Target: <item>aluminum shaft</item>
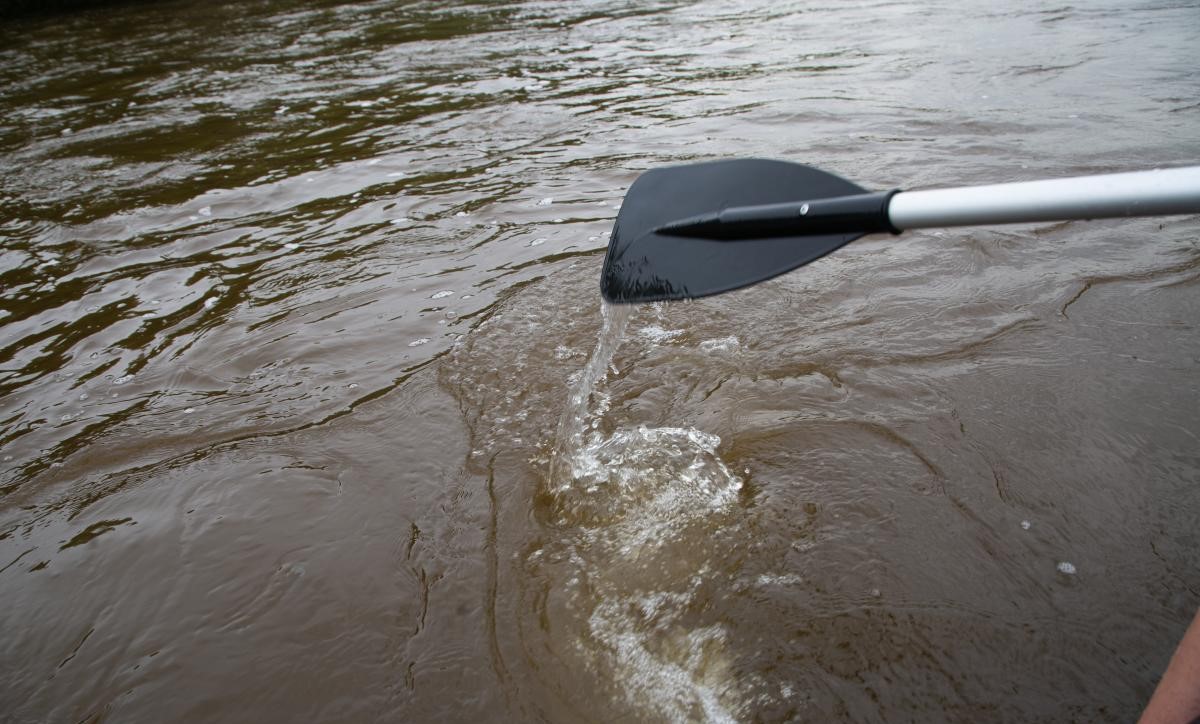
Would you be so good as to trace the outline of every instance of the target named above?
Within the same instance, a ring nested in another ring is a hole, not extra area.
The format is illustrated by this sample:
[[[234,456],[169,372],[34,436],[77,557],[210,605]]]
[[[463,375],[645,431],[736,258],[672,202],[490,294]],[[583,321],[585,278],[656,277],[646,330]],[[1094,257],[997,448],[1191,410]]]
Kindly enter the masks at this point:
[[[900,192],[893,197],[888,208],[888,217],[893,227],[903,230],[927,228],[1107,218],[1170,215],[1200,213],[1200,166],[945,189]]]

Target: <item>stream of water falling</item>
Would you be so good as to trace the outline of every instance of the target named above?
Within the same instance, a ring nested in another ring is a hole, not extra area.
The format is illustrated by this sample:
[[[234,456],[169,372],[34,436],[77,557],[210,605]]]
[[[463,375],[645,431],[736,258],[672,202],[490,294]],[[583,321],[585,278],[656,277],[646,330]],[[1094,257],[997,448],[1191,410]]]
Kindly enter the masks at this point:
[[[570,394],[558,425],[551,472],[551,486],[557,491],[585,473],[580,464],[579,453],[583,447],[585,433],[588,427],[590,399],[598,383],[606,377],[614,355],[620,343],[634,307],[630,305],[612,305],[602,301],[601,310],[603,322],[597,345]],[[603,409],[598,409],[596,414],[603,414]]]
[[[712,612],[697,614],[697,604],[718,578],[712,565],[734,552],[712,544],[711,531],[715,526],[729,530],[739,527],[737,508],[742,481],[717,455],[720,437],[689,427],[625,427],[606,435],[601,424],[611,400],[602,388],[634,307],[603,304],[602,308],[603,324],[597,345],[569,396],[559,424],[548,490],[554,502],[555,524],[564,534],[565,558],[573,563],[565,597],[571,628],[578,632],[575,645],[587,668],[615,686],[613,694],[639,717],[667,721],[737,722],[749,682],[734,676],[725,647],[727,630]]]

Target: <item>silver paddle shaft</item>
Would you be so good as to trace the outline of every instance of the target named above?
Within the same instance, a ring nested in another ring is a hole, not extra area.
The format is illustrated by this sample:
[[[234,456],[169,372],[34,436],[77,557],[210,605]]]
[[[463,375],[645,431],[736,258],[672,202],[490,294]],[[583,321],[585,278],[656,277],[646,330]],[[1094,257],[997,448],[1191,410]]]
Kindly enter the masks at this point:
[[[1200,166],[945,189],[899,192],[892,197],[887,212],[890,223],[899,230],[956,226],[964,226],[1200,213]]]

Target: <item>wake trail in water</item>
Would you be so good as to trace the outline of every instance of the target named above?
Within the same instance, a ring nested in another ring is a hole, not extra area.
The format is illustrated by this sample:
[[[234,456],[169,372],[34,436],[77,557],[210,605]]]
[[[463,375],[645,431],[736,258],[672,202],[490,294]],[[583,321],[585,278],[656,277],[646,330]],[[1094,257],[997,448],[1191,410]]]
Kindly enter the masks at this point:
[[[721,622],[696,613],[696,605],[727,563],[727,552],[712,544],[713,531],[733,527],[742,482],[717,455],[720,437],[686,427],[620,428],[606,435],[599,425],[608,408],[608,395],[600,391],[631,315],[631,307],[603,305],[604,324],[596,347],[572,391],[559,424],[548,485],[554,504],[554,523],[562,528],[572,569],[563,592],[575,646],[591,674],[610,694],[643,716],[668,721],[738,721],[740,686],[727,651],[727,631]]]

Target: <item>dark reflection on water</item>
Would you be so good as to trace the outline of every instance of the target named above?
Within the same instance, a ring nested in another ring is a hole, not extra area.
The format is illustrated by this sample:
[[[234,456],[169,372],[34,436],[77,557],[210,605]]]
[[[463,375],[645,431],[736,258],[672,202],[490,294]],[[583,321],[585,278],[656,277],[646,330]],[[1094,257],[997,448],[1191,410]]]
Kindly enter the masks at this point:
[[[638,307],[583,405],[569,476],[552,464],[558,421],[601,330],[597,275],[623,190],[645,169],[702,158],[774,157],[814,164],[873,188],[981,183],[1190,163],[1200,157],[1193,50],[1200,42],[1194,7],[1172,3],[1004,4],[740,2],[279,2],[133,3],[73,14],[5,20],[0,35],[0,599],[0,703],[13,721],[295,720],[866,720],[1126,721],[1135,717],[1200,597],[1195,379],[1199,223],[1193,218],[959,230],[860,240],[803,270],[741,292],[685,305]]]

